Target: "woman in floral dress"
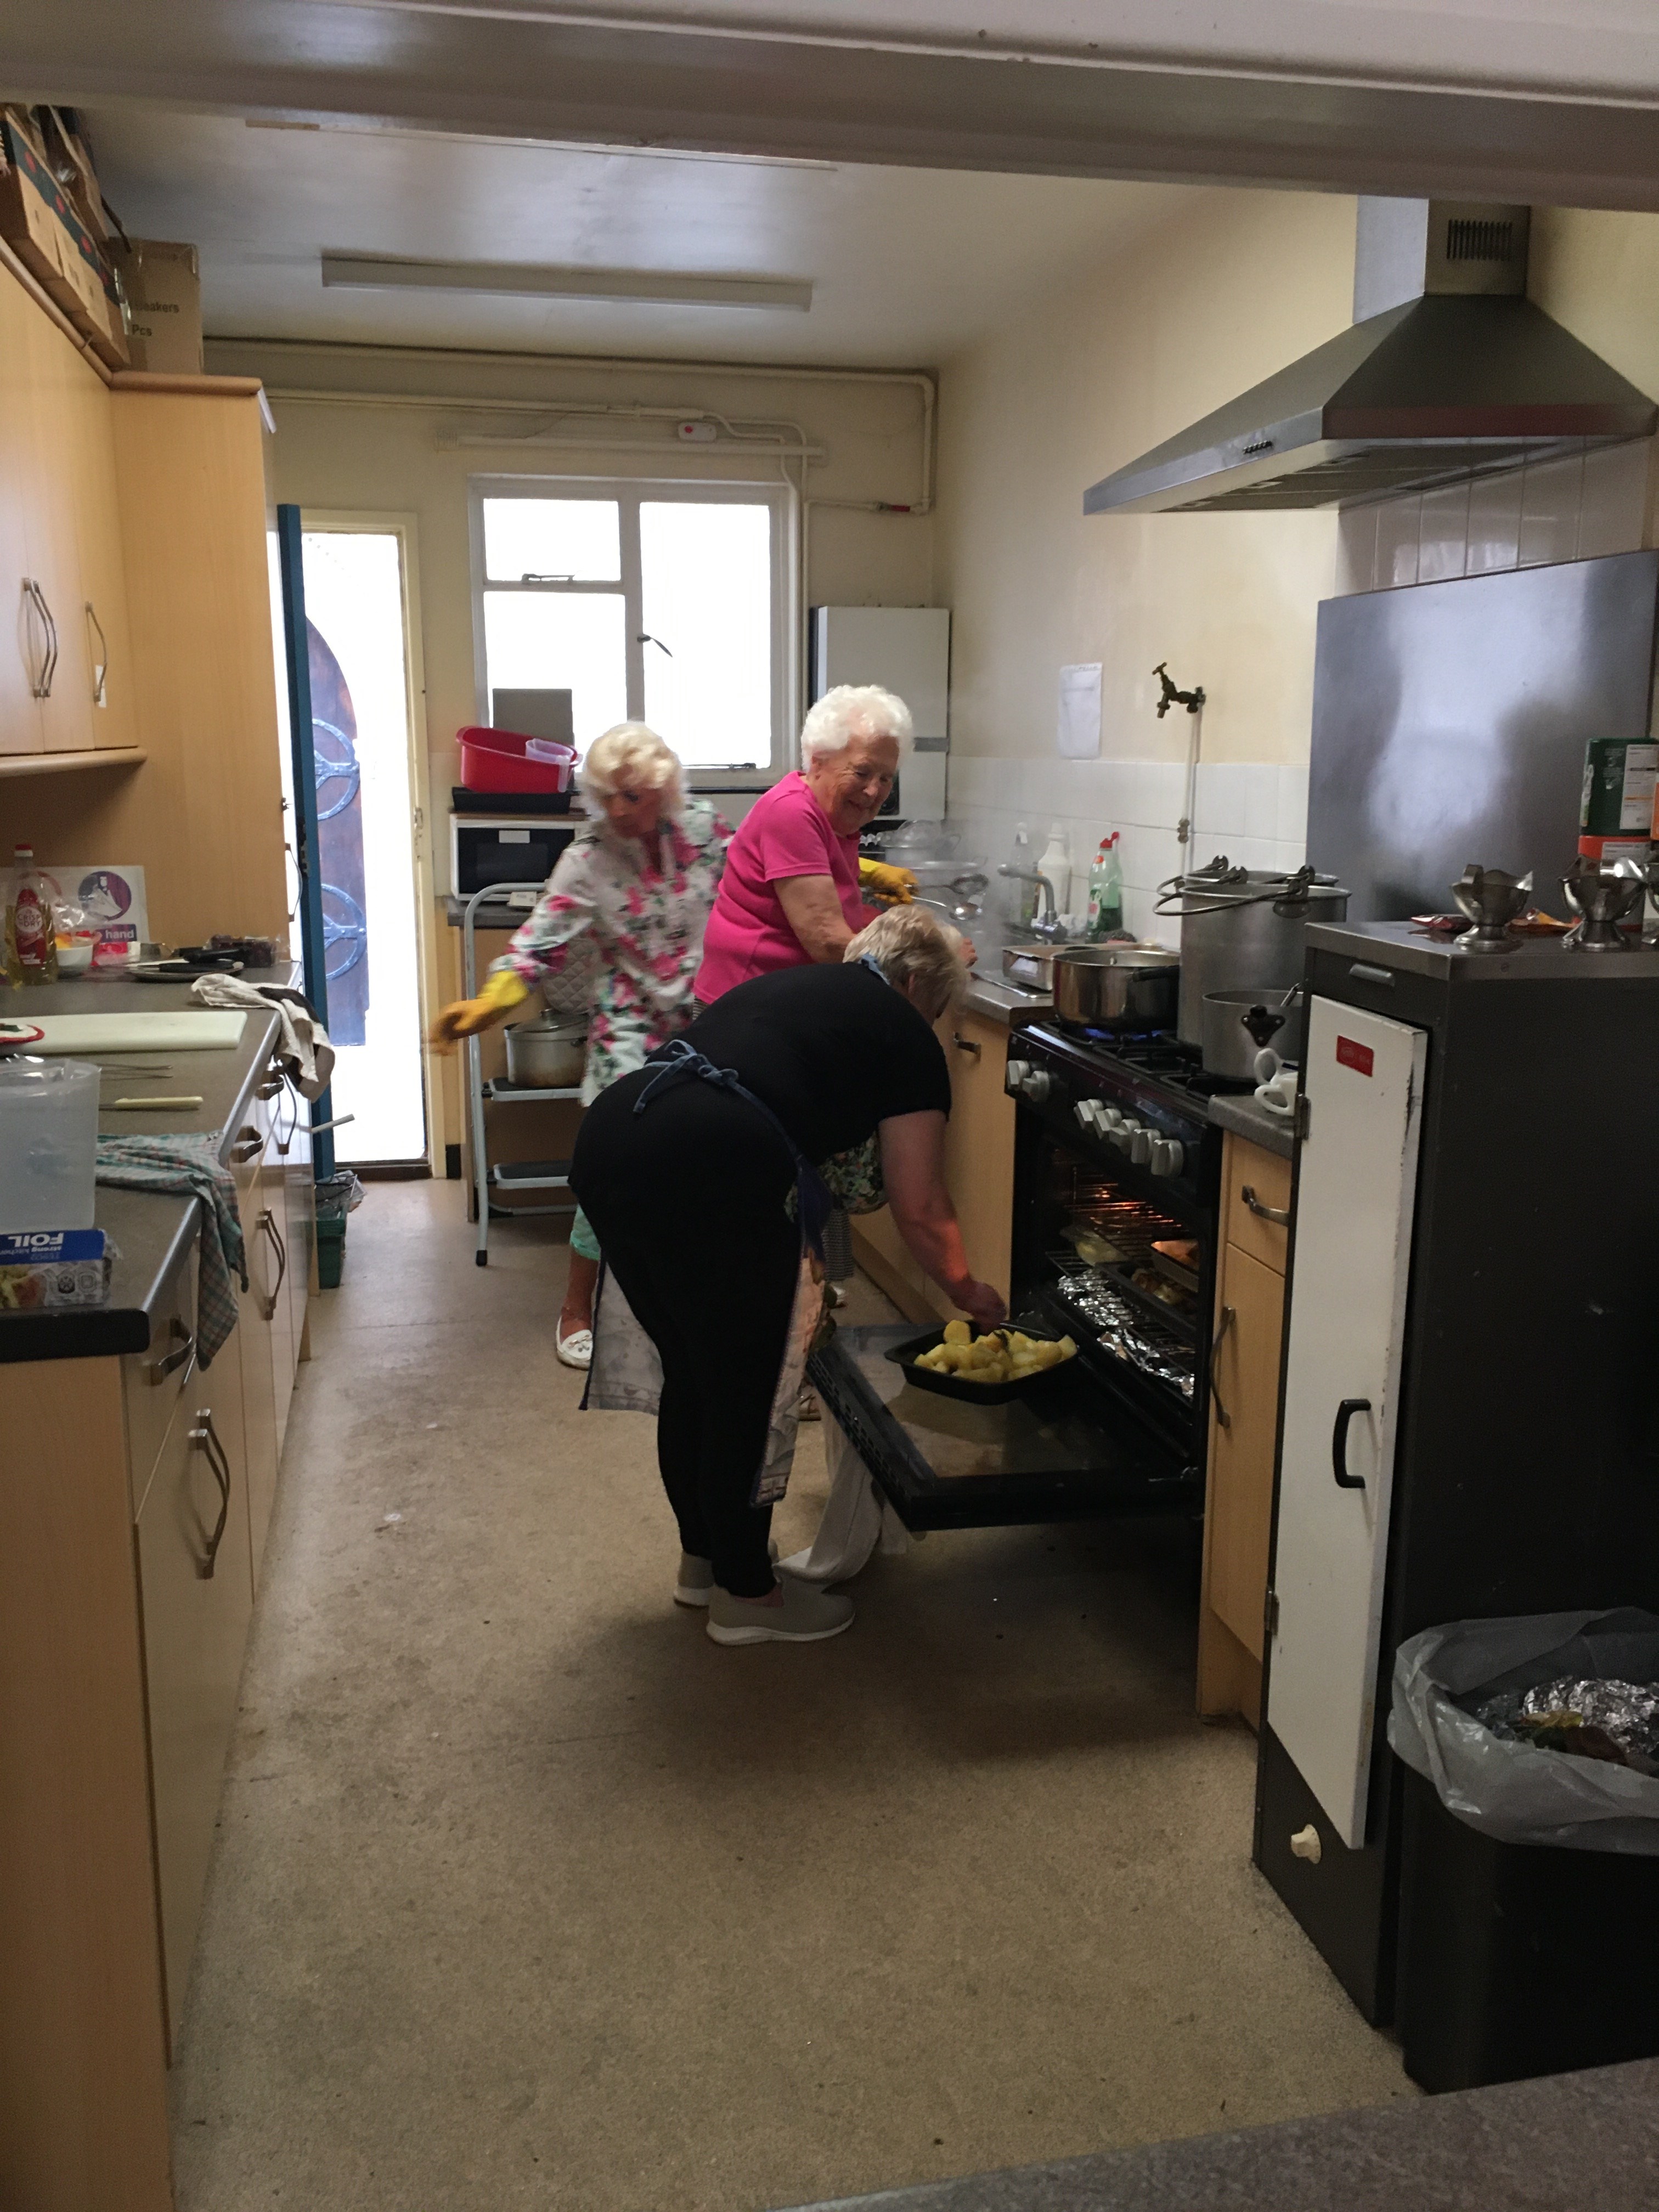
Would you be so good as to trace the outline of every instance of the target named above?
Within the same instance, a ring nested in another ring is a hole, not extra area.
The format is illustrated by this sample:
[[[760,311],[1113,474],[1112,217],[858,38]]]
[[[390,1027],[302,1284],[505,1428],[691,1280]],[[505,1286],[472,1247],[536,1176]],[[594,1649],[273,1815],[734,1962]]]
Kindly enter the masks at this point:
[[[580,1097],[585,1106],[619,1077],[642,1066],[647,1054],[685,1028],[699,1010],[691,992],[702,958],[704,927],[714,897],[732,831],[709,805],[685,795],[678,758],[643,724],[624,723],[608,731],[588,749],[580,772],[584,795],[604,816],[580,831],[559,859],[541,901],[496,961],[478,998],[445,1007],[434,1027],[434,1042],[444,1046],[505,1019],[541,982],[559,977],[585,956],[591,970],[587,1057]],[[592,1306],[600,1249],[580,1207],[572,1226],[569,1278],[556,1335],[556,1355],[564,1364],[585,1369],[591,1362]]]

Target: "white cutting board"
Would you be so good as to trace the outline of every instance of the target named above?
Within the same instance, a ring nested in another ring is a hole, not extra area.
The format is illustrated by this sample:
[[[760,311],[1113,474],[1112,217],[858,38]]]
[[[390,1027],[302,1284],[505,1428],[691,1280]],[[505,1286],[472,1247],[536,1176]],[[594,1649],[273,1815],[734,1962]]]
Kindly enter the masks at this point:
[[[246,1018],[246,1009],[151,1012],[37,1017],[42,1040],[24,1048],[37,1054],[144,1053],[233,1049],[240,1044]]]

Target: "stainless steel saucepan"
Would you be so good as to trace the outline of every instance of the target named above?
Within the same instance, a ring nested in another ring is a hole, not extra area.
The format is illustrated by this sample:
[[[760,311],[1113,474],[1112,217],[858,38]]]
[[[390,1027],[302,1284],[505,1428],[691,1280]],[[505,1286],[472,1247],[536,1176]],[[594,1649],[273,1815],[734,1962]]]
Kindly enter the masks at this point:
[[[1054,1010],[1061,1022],[1114,1033],[1164,1030],[1173,1027],[1176,1012],[1181,965],[1179,954],[1162,949],[1100,944],[1057,947],[1052,963]]]

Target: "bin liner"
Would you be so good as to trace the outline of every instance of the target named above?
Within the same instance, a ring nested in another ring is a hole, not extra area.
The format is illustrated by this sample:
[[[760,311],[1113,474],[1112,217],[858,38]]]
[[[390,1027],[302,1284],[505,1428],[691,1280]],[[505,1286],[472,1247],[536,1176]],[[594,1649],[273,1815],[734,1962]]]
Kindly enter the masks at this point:
[[[347,1169],[317,1181],[315,1187],[315,1206],[318,1219],[343,1221],[347,1212],[356,1209],[364,1196],[363,1186],[356,1173]]]
[[[1635,1607],[1456,1622],[1423,1632],[1401,1644],[1395,1656],[1389,1740],[1398,1756],[1433,1785],[1444,1806],[1469,1826],[1501,1842],[1659,1856],[1659,1780],[1624,1766],[1575,1757],[1499,1736],[1476,1717],[1474,1710],[1502,1692],[1523,1691],[1566,1677],[1659,1683],[1659,1616]]]

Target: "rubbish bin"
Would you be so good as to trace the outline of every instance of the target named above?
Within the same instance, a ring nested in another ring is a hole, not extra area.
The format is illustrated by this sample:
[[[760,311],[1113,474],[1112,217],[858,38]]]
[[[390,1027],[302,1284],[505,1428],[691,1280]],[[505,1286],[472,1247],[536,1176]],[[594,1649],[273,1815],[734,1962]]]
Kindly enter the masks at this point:
[[[1408,1639],[1397,1654],[1389,1739],[1405,1765],[1397,2026],[1407,2073],[1429,2091],[1449,2091],[1659,2054],[1659,1775],[1551,1747],[1548,1720],[1515,1714],[1525,1693],[1561,1682],[1659,1684],[1659,1617],[1633,1609],[1459,1623]],[[1619,1694],[1620,1713],[1642,1705]],[[1632,1721],[1620,1741],[1641,1732]]]
[[[319,1285],[323,1290],[339,1287],[343,1273],[347,1214],[362,1201],[363,1186],[356,1174],[348,1169],[326,1178],[318,1178],[315,1188],[316,1225]]]

